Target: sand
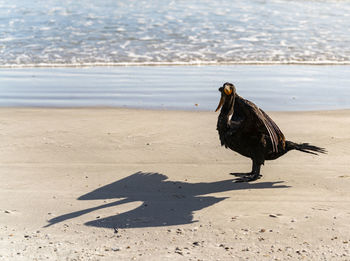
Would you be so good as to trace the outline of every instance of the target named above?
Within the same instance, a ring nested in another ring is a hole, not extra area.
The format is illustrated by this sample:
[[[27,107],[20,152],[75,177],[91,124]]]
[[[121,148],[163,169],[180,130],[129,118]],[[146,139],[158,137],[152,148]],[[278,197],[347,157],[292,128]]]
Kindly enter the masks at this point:
[[[280,159],[266,163],[262,170],[263,178],[249,183],[235,183],[231,172],[248,172],[251,168],[251,161],[220,146],[216,128],[217,113],[209,112],[158,111],[103,108],[62,109],[26,108],[1,108],[0,116],[0,260],[246,260],[350,260],[350,157],[348,151],[350,147],[350,110],[306,112],[270,112],[271,116],[284,132],[288,140],[299,142],[307,142],[327,148],[328,155],[315,156],[293,151]]]

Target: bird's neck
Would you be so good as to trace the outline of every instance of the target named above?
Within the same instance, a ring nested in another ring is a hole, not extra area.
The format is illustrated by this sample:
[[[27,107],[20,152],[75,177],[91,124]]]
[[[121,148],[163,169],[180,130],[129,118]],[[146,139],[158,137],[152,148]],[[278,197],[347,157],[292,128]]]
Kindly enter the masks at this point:
[[[218,118],[218,129],[220,127],[224,129],[228,128],[229,122],[230,121],[229,119],[232,114],[233,116],[234,111],[234,107],[235,101],[237,96],[235,96],[225,102],[222,107]]]
[[[223,105],[220,112],[219,117],[218,115],[217,130],[218,130],[220,135],[221,135],[229,129],[231,124],[231,120],[230,117],[234,114],[235,110],[235,104],[239,103],[241,98],[238,94],[234,94],[236,95],[231,99],[226,101]]]

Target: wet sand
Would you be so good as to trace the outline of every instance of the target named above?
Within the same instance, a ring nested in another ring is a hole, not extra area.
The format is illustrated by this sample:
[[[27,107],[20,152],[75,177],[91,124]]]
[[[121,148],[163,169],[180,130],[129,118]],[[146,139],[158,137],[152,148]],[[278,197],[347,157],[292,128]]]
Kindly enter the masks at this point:
[[[231,172],[248,172],[251,168],[251,161],[221,146],[215,129],[217,114],[212,112],[165,111],[95,108],[86,109],[2,108],[0,112],[0,260],[244,260],[350,260],[350,226],[350,157],[348,151],[350,144],[350,110],[303,112],[275,112],[269,113],[285,134],[288,140],[299,142],[308,142],[328,149],[328,155],[315,156],[293,151],[275,161],[267,162],[262,169],[263,178],[249,183],[235,183]]]
[[[219,97],[218,88],[225,82],[231,82],[236,85],[238,93],[268,111],[298,111],[321,110],[350,109],[349,99],[350,95],[350,89],[349,66],[280,65],[225,65],[207,66],[150,66],[66,68],[0,68],[0,107],[117,107],[157,109],[213,111],[217,105]]]

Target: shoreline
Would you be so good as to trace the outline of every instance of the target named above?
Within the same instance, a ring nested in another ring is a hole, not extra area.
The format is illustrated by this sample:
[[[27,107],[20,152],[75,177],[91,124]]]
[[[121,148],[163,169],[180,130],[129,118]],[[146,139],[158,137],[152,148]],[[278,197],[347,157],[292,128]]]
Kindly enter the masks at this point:
[[[185,259],[202,260],[231,260],[248,258],[254,260],[289,259],[323,259],[348,260],[350,256],[349,246],[350,194],[348,188],[350,184],[350,157],[346,149],[350,147],[349,133],[350,125],[350,110],[304,112],[269,112],[270,116],[279,126],[289,141],[306,142],[327,148],[328,154],[315,156],[293,151],[274,161],[267,161],[262,168],[262,179],[248,183],[235,183],[231,172],[249,172],[251,167],[251,161],[221,146],[216,129],[217,112],[165,111],[136,109],[84,108],[75,109],[0,108],[0,177],[3,181],[0,187],[0,260],[59,260],[63,259],[74,260],[181,260]]]
[[[195,62],[126,62],[110,63],[106,62],[98,63],[89,63],[63,64],[57,63],[49,64],[51,63],[28,64],[6,64],[0,65],[0,69],[19,69],[52,68],[80,68],[109,67],[158,67],[169,66],[173,67],[184,66],[188,67],[189,66],[245,66],[243,65],[252,66],[316,66],[350,66],[350,61],[284,61],[246,61],[238,62],[240,61],[228,62],[216,62],[202,61],[198,62],[194,61]]]
[[[241,96],[253,102],[262,109],[269,111],[295,111],[341,109],[350,108],[349,101],[345,98],[350,96],[350,81],[348,77],[348,66],[344,66],[266,65],[241,65],[225,66],[173,66],[110,67],[74,68],[34,68],[0,69],[0,90],[2,94],[0,98],[0,107],[119,107],[210,111],[215,109],[219,100],[217,88],[225,82],[231,82],[235,84],[238,92]]]

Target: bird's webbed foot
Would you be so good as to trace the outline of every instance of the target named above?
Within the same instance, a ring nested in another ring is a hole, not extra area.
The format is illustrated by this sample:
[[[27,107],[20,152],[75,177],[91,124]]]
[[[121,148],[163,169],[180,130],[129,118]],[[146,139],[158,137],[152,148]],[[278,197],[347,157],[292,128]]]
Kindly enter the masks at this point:
[[[249,174],[241,175],[236,175],[234,176],[238,176],[240,177],[235,180],[235,183],[248,182],[254,181],[261,178],[263,176],[258,173],[247,173]],[[236,174],[240,174],[242,173],[238,173]]]

